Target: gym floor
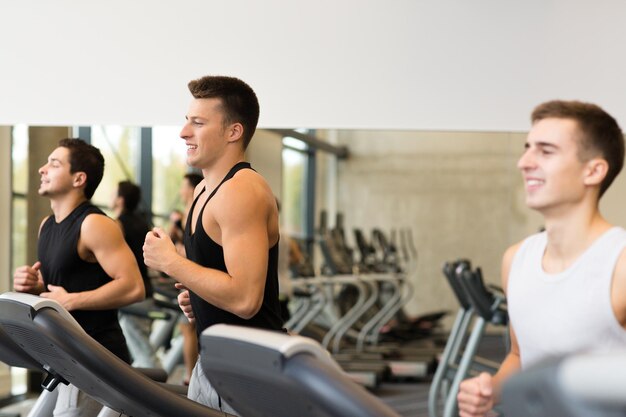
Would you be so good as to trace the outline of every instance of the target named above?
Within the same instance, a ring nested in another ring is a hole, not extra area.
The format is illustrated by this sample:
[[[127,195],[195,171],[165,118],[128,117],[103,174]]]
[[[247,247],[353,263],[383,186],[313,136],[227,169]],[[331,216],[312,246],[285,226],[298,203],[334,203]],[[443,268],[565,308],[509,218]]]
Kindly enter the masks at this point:
[[[404,417],[428,417],[428,396],[430,385],[429,381],[415,382],[391,383],[384,384],[373,393]],[[503,360],[506,354],[505,342],[503,336],[498,334],[492,335],[485,335],[480,344],[477,354],[482,357],[499,362]]]

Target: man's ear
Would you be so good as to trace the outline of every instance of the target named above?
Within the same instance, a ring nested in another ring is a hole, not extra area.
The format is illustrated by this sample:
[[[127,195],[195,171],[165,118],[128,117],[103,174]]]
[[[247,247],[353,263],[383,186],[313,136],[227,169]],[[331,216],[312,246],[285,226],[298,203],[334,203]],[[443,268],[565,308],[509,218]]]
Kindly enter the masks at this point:
[[[87,176],[85,172],[75,172],[74,175],[73,185],[76,187],[80,187],[85,185],[87,180]]]
[[[242,124],[240,123],[234,123],[230,125],[229,125],[227,129],[228,137],[228,142],[235,142],[242,139],[242,137],[244,132],[244,128]]]
[[[586,168],[584,174],[584,185],[599,185],[605,178],[608,172],[609,167],[608,163],[605,159],[601,158],[593,158],[586,163]]]

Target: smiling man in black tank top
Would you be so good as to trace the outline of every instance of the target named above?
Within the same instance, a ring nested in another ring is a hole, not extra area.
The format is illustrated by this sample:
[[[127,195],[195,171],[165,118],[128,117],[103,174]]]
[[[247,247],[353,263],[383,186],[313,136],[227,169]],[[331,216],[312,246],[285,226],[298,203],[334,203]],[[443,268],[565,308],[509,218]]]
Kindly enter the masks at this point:
[[[179,297],[179,304],[189,319],[195,321],[198,334],[212,324],[227,323],[276,330],[282,329],[278,291],[277,267],[279,234],[278,227],[278,211],[274,195],[265,180],[244,161],[244,153],[254,133],[259,115],[259,105],[254,91],[243,81],[232,77],[208,76],[188,83],[193,98],[180,135],[187,145],[187,164],[202,170],[204,180],[196,187],[193,204],[187,217],[184,239],[187,259],[179,255],[166,232],[157,228],[147,235],[144,245],[144,258],[147,266],[161,271],[179,281],[178,287],[184,290]],[[198,363],[194,369],[189,388],[189,397],[206,405],[233,413],[233,409],[221,400],[211,388]]]
[[[57,301],[66,308],[89,335],[123,360],[129,362],[128,349],[117,318],[117,308],[142,300],[144,296],[144,288],[136,261],[117,224],[89,201],[101,181],[104,168],[104,160],[99,150],[79,139],[63,139],[39,171],[41,178],[39,194],[50,198],[53,214],[44,219],[40,227],[38,246],[38,261],[32,266],[22,266],[14,272],[14,287],[16,291],[37,294]],[[88,417],[97,413],[102,406],[71,386],[60,384],[58,400],[53,415]]]

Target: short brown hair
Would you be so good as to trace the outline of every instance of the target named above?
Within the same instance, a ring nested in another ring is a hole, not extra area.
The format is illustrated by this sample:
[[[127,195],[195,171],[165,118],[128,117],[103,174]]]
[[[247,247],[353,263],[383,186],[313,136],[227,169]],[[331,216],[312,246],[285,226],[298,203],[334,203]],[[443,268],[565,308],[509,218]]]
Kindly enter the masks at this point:
[[[118,183],[117,196],[123,198],[124,203],[123,211],[130,213],[132,213],[136,210],[141,199],[141,190],[139,186],[130,181],[126,180]]]
[[[202,175],[199,174],[194,172],[191,172],[184,175],[183,178],[187,180],[194,188],[204,179]]]
[[[599,154],[608,162],[608,171],[600,186],[600,196],[602,196],[622,169],[624,162],[624,136],[616,120],[604,110],[595,104],[577,101],[554,100],[538,105],[532,113],[531,120],[533,124],[543,119],[550,118],[557,118],[570,119],[576,121],[582,134],[580,139],[579,158],[583,161],[593,155]]]
[[[258,122],[260,110],[258,100],[256,94],[250,86],[238,78],[223,76],[207,76],[188,82],[188,88],[195,99],[217,98],[221,100],[224,117],[224,126],[234,123],[240,123],[244,126],[243,138],[243,148],[246,149],[253,136]]]
[[[86,176],[86,184],[84,190],[85,197],[90,200],[103,177],[105,162],[103,157],[99,149],[78,138],[66,138],[60,140],[58,146],[67,148],[69,152],[70,173],[85,172]]]

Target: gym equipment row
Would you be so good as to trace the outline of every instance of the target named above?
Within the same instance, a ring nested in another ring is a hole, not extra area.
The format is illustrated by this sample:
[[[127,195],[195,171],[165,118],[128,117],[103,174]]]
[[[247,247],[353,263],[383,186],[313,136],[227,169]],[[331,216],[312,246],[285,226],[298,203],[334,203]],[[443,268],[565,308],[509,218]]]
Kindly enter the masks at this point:
[[[488,324],[496,326],[505,326],[509,323],[505,297],[500,289],[493,287],[489,288],[485,285],[480,268],[472,271],[470,262],[466,260],[460,260],[452,263],[446,263],[443,268],[443,274],[451,288],[460,306],[448,339],[430,387],[428,405],[429,417],[452,417],[458,415],[456,399],[460,383],[469,376],[474,376],[481,372],[488,372],[493,374],[500,365],[475,355]]]
[[[381,381],[426,377],[433,372],[436,357],[442,348],[427,338],[446,312],[430,315],[416,326],[408,320],[404,320],[404,328],[398,324],[392,327],[400,337],[392,339],[382,332],[393,321],[402,323],[397,317],[412,296],[413,288],[407,280],[405,269],[415,267],[416,255],[410,258],[411,249],[405,249],[401,252],[407,256],[398,256],[398,251],[381,230],[375,229],[371,234],[377,245],[371,245],[359,229],[355,229],[355,237],[361,252],[360,261],[356,259],[355,251],[347,246],[343,226],[343,217],[338,215],[335,227],[331,230],[326,227],[326,216],[322,214],[316,240],[323,257],[322,275],[293,279],[295,301],[292,316],[285,326],[292,331],[315,337],[332,352],[335,358],[354,380],[370,388],[375,388]],[[403,233],[403,248],[409,248],[407,234]],[[429,326],[423,326],[428,321]]]

